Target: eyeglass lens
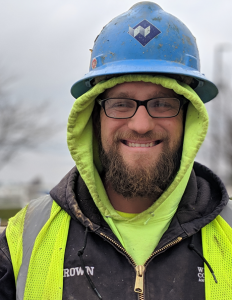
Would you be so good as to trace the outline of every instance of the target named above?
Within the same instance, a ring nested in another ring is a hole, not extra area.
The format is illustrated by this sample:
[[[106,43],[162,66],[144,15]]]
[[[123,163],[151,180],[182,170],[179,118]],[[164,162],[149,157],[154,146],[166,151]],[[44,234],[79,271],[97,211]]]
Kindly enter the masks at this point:
[[[156,99],[152,99],[147,102],[147,109],[149,114],[153,117],[172,117],[177,115],[179,111],[180,107],[180,103],[179,99],[175,98],[158,98]],[[129,99],[116,99],[110,98],[112,99],[107,99],[105,102],[105,111],[107,115],[108,116],[114,118],[129,118],[133,116],[137,108],[137,104],[135,100]]]

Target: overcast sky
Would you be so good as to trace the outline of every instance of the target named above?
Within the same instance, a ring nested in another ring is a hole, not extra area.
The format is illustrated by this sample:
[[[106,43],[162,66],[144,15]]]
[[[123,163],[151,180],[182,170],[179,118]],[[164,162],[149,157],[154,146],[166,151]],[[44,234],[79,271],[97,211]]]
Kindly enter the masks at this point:
[[[83,1],[61,0],[32,1],[26,0],[0,0],[0,69],[6,76],[15,75],[17,79],[11,89],[12,95],[18,99],[25,99],[36,102],[46,100],[51,102],[53,106],[53,116],[65,125],[74,99],[70,94],[71,85],[88,72],[90,53],[89,49],[92,48],[94,40],[101,30],[111,19],[129,9],[136,1],[126,0],[120,1],[106,0],[87,0]],[[213,56],[215,46],[220,43],[232,43],[232,20],[231,15],[232,1],[228,0],[197,0],[193,1],[179,0],[160,0],[158,3],[163,9],[177,17],[188,26],[196,38],[201,58],[201,70],[211,81],[215,76]],[[0,171],[0,182],[24,182],[40,176],[44,181],[52,184],[58,182],[74,164],[69,154],[66,144],[66,134],[65,129],[51,140],[45,142],[34,152],[22,152]],[[232,53],[228,52],[224,56],[224,63],[227,69],[231,69]]]

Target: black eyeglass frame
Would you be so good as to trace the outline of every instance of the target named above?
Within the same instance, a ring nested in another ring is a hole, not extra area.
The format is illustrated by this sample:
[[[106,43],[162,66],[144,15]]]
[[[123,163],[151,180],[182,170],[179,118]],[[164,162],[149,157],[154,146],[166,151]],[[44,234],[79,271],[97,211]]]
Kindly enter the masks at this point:
[[[127,119],[131,118],[135,115],[137,111],[139,106],[145,106],[146,109],[148,114],[153,118],[171,118],[176,117],[179,113],[183,105],[184,105],[188,102],[190,102],[183,96],[178,97],[180,98],[175,97],[171,97],[169,98],[176,99],[179,101],[179,107],[178,111],[174,116],[166,117],[155,117],[150,114],[147,108],[147,103],[152,100],[159,99],[168,99],[164,97],[153,98],[142,101],[129,98],[116,98],[98,99],[96,100],[99,105],[103,108],[106,116],[110,118],[117,119]],[[122,99],[133,100],[137,105],[136,109],[133,115],[129,117],[125,118],[117,118],[108,116],[105,109],[105,102],[111,99]]]

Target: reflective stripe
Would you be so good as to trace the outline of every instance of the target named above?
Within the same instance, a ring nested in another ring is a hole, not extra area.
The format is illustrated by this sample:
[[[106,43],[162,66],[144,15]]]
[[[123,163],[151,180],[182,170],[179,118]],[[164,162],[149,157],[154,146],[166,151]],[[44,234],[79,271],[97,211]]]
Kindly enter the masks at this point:
[[[230,226],[231,228],[232,226],[232,202],[230,199],[227,204],[223,210],[222,211],[220,215]]]
[[[33,200],[29,203],[25,218],[23,236],[23,253],[22,264],[20,268],[17,280],[16,295],[16,300],[23,300],[24,296],[24,292],[26,283],[27,275],[30,259],[35,241],[37,236],[42,228],[48,220],[50,216],[53,200],[50,195],[46,195],[35,200]]]

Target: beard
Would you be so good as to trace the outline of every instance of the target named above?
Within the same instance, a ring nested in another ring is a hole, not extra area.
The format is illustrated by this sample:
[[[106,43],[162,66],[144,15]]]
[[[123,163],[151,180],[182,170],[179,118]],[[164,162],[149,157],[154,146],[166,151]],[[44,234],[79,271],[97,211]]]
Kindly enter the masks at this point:
[[[125,198],[146,197],[157,199],[168,187],[173,180],[180,166],[180,161],[182,153],[182,140],[175,144],[171,150],[170,145],[170,141],[168,137],[158,133],[154,134],[149,132],[143,135],[140,135],[136,133],[126,134],[117,134],[114,138],[112,145],[106,152],[103,148],[100,136],[99,139],[100,160],[103,167],[103,176],[106,184],[110,183],[115,192],[121,195]],[[155,162],[149,163],[142,165],[146,158],[142,155],[136,166],[131,166],[125,162],[119,150],[119,146],[122,141],[127,139],[138,140],[145,139],[150,140],[155,140],[159,139],[162,140],[163,146],[163,151],[160,153]]]

